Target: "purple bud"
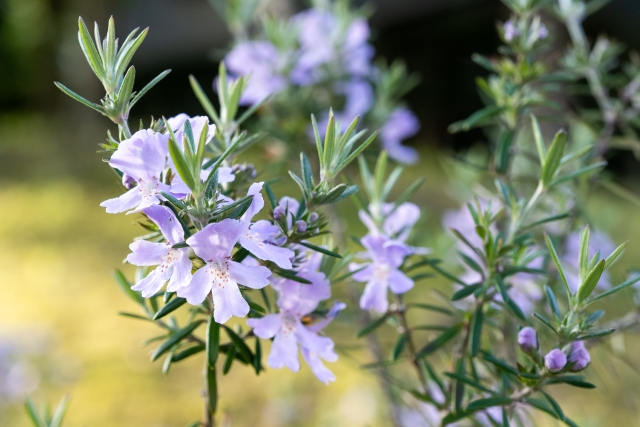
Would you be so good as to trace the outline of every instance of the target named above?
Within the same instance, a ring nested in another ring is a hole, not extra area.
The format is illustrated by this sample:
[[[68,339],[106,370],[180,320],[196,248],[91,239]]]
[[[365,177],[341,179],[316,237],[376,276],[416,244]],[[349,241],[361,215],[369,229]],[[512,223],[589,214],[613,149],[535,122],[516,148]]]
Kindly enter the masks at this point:
[[[536,331],[530,327],[524,327],[518,334],[518,343],[525,352],[530,352],[538,349],[538,345]]]
[[[570,370],[575,372],[580,371],[586,368],[590,362],[590,355],[586,348],[584,347],[584,343],[581,341],[575,341],[572,345],[572,349],[571,353],[569,357],[569,362],[574,363]]]
[[[312,212],[309,216],[308,218],[309,222],[313,222],[317,221],[318,217],[319,217],[317,213],[316,212]]]
[[[122,179],[122,185],[127,189],[131,189],[135,186],[136,182],[136,180],[132,177],[126,174],[123,174]]]
[[[277,206],[273,211],[273,216],[275,220],[279,221],[281,218],[285,213],[285,209],[281,206]]]
[[[297,222],[296,220],[297,231],[301,233],[305,232],[307,229],[307,224],[306,222],[302,220],[298,220]]]
[[[544,358],[546,367],[550,372],[555,373],[562,371],[565,366],[567,362],[567,358],[563,351],[559,349],[552,349]]]

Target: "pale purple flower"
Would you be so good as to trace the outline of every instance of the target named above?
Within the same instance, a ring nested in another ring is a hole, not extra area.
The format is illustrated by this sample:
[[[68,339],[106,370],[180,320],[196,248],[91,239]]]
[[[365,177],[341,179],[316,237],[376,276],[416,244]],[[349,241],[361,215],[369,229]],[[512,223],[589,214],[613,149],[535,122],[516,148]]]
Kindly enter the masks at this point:
[[[288,55],[281,52],[271,43],[267,41],[244,41],[235,45],[233,49],[227,54],[224,60],[229,72],[230,76],[249,76],[249,80],[240,100],[241,105],[254,104],[273,94],[277,93],[286,87],[287,79],[282,75],[288,61]]]
[[[576,231],[568,234],[565,244],[565,251],[562,257],[563,265],[570,290],[575,293],[579,286],[579,268],[578,264],[580,251],[580,232]],[[616,246],[607,234],[601,231],[592,229],[590,232],[589,253],[590,258],[595,255],[597,251],[600,251],[600,259],[604,258],[608,256],[615,250]],[[606,289],[611,287],[610,276],[609,271],[604,271],[597,285],[597,289]]]
[[[402,145],[402,141],[416,134],[420,128],[420,124],[416,116],[409,110],[403,107],[394,110],[387,119],[380,131],[380,136],[382,143],[382,148],[387,151],[389,156],[400,163],[411,164],[415,163],[418,159],[418,153],[416,149],[408,146]]]
[[[514,38],[519,36],[520,35],[520,31],[519,30],[510,19],[503,24],[504,37],[506,41],[511,42]]]
[[[265,220],[260,220],[250,225],[239,238],[239,244],[249,251],[255,256],[260,259],[274,262],[280,267],[284,269],[292,269],[291,259],[296,255],[291,249],[276,246],[274,236],[281,234],[279,227]],[[251,205],[242,217],[243,222],[250,224],[251,220],[264,206],[264,199],[260,192],[263,186],[263,182],[251,184],[247,194],[253,197]]]
[[[538,343],[536,331],[530,327],[525,327],[519,331],[518,336],[518,343],[522,349],[526,352],[530,352],[538,349]]]
[[[166,243],[157,243],[144,240],[135,241],[130,246],[131,252],[127,258],[128,263],[138,266],[159,266],[131,288],[141,292],[143,297],[148,298],[157,293],[168,280],[167,292],[175,292],[180,288],[189,284],[192,278],[192,263],[188,255],[188,248],[171,248],[178,243],[184,241],[184,230],[172,210],[164,206],[155,205],[144,209],[143,213],[157,225],[166,239]]]
[[[571,371],[575,372],[583,370],[589,365],[590,361],[590,355],[588,351],[585,347],[583,341],[576,341],[572,343],[572,349],[568,359],[569,362],[574,364],[570,367]]]
[[[420,402],[416,408],[403,407],[398,409],[399,421],[401,427],[439,427],[441,424],[441,417],[440,412],[434,404]],[[450,424],[448,425],[456,427],[459,423]]]
[[[330,285],[323,273],[304,270],[298,272],[299,276],[308,280],[312,284],[304,284],[286,279],[276,279],[273,286],[278,290],[279,296],[277,303],[281,311],[277,314],[270,314],[261,318],[247,319],[247,324],[253,328],[256,336],[265,339],[274,338],[271,350],[267,360],[268,365],[273,368],[280,368],[287,367],[296,373],[300,368],[298,356],[299,347],[306,362],[319,380],[326,384],[335,380],[334,374],[323,365],[322,359],[332,362],[337,360],[337,355],[334,351],[334,343],[330,338],[318,335],[319,331],[331,321],[344,306],[340,303],[336,303],[325,321],[307,326],[302,323],[301,318],[314,311],[320,301],[330,297]]]
[[[362,264],[352,263],[349,267],[352,272],[362,268],[352,276],[354,280],[367,283],[360,301],[360,307],[365,310],[374,310],[380,313],[386,312],[388,308],[387,288],[396,294],[402,294],[413,288],[414,282],[403,273],[399,268],[405,257],[411,254],[411,250],[403,243],[391,240],[383,236],[375,236],[367,235],[360,241],[367,250],[365,256],[371,259],[370,263]]]
[[[159,204],[162,197],[160,193],[164,191],[169,191],[170,187],[160,181],[161,175],[167,164],[168,142],[168,135],[156,133],[148,128],[135,133],[132,137],[121,142],[109,161],[110,166],[119,170],[135,181],[137,185],[119,197],[107,200],[101,203],[108,213],[119,213],[134,209],[133,213],[155,204]]]
[[[563,351],[556,348],[547,353],[544,358],[546,367],[550,372],[555,373],[562,371],[567,363],[567,358]]]
[[[364,77],[371,72],[371,60],[374,54],[374,48],[367,42],[370,34],[367,22],[361,18],[354,19],[346,29],[330,11],[314,8],[302,12],[292,17],[292,22],[297,26],[300,47],[298,60],[291,74],[291,78],[296,84],[303,85],[313,84],[323,80],[326,76],[327,67],[332,74]]]
[[[257,289],[265,287],[268,283],[268,277],[272,274],[268,268],[261,266],[249,266],[233,261],[231,257],[234,246],[249,227],[249,222],[227,218],[218,223],[211,224],[187,239],[187,243],[199,257],[205,261],[206,265],[196,271],[189,285],[179,288],[178,295],[186,299],[191,305],[197,305],[203,302],[210,292],[214,303],[214,320],[219,323],[224,323],[232,316],[245,317],[249,311],[249,306],[243,297],[239,289],[238,284]]]

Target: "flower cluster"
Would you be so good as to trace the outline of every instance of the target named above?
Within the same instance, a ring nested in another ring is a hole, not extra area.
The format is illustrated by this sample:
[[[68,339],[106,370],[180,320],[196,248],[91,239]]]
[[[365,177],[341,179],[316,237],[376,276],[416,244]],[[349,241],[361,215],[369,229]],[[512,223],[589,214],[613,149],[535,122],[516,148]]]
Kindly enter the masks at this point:
[[[575,341],[561,348],[554,348],[541,358],[540,347],[536,332],[532,327],[524,327],[519,331],[517,339],[518,343],[524,352],[529,356],[537,363],[543,363],[547,371],[551,374],[558,374],[564,371],[576,372],[584,370],[589,364],[591,360],[588,350],[586,349],[583,341]]]
[[[240,101],[245,104],[255,104],[274,94],[277,102],[292,104],[295,96],[290,95],[301,88],[320,91],[329,91],[324,95],[312,97],[316,100],[329,96],[330,100],[328,104],[319,105],[312,113],[320,113],[319,126],[322,133],[328,121],[327,109],[332,106],[335,117],[344,131],[354,116],[368,116],[372,124],[381,128],[380,137],[383,149],[387,150],[389,156],[402,163],[415,163],[418,158],[416,149],[402,145],[402,141],[416,134],[420,125],[415,115],[408,109],[386,99],[383,112],[383,102],[375,103],[379,98],[394,98],[387,87],[381,84],[383,71],[373,65],[374,47],[369,43],[370,31],[367,21],[363,17],[340,8],[329,8],[315,7],[294,15],[283,25],[273,25],[255,40],[239,40],[224,59],[231,77],[251,75],[251,79]]]

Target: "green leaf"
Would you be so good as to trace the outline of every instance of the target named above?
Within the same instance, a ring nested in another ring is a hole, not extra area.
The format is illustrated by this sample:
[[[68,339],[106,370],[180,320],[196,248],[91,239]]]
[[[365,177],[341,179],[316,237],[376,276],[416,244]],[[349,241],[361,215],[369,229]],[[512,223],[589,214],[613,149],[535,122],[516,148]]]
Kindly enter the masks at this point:
[[[168,340],[166,341],[152,353],[151,358],[152,362],[156,360],[165,353],[169,350],[175,345],[191,334],[203,321],[202,320],[198,320],[183,328],[171,334]]]
[[[98,52],[89,32],[82,18],[79,18],[78,24],[79,28],[78,38],[82,50],[89,64],[93,71],[100,80],[104,81],[106,75],[101,56]]]
[[[254,357],[251,351],[247,345],[241,337],[236,334],[233,330],[225,325],[222,326],[238,351],[241,357],[248,363],[252,363]]]
[[[70,97],[81,103],[86,106],[95,110],[104,115],[106,115],[105,111],[102,106],[89,101],[81,96],[72,91],[68,88],[62,84],[58,82],[54,82],[55,86],[59,88],[63,92]]]
[[[171,136],[168,143],[169,153],[174,163],[176,170],[184,182],[191,191],[196,191],[196,181],[192,175],[190,166],[184,152],[179,147],[174,135],[167,122],[165,120],[165,125]]]
[[[412,307],[439,312],[445,314],[450,315],[450,316],[455,314],[454,312],[448,309],[441,307],[429,304],[419,303],[410,303],[406,304],[407,309],[408,308],[414,308]]]
[[[139,320],[150,321],[153,320],[148,318],[137,314],[119,311],[118,314],[122,316],[133,318]]]
[[[451,299],[452,301],[456,301],[464,298],[472,294],[483,285],[482,283],[478,283],[476,284],[468,285],[457,291],[452,295]]]
[[[588,333],[577,337],[576,339],[579,340],[585,340],[599,338],[609,335],[615,332],[617,330],[612,328],[613,329],[607,329],[605,330]]]
[[[548,327],[557,334],[557,332],[555,326],[547,319],[543,316],[538,313],[535,313],[534,311],[533,316],[535,317]]]
[[[481,126],[486,124],[491,123],[490,119],[504,111],[504,107],[493,105],[484,108],[474,113],[465,120],[454,123],[448,127],[448,131],[451,133],[455,133],[461,131],[467,131],[477,126]]]
[[[234,360],[236,356],[237,351],[235,346],[231,346],[227,352],[227,357],[223,366],[223,375],[227,375],[231,368]]]
[[[533,115],[531,115],[532,129],[534,138],[536,145],[541,166],[544,166],[545,159],[547,155],[546,149],[544,141],[537,118]]]
[[[589,255],[590,237],[590,229],[588,225],[587,225],[582,232],[580,238],[579,261],[579,281],[581,284],[586,277],[588,272]]]
[[[116,75],[123,73],[125,69],[144,40],[148,32],[148,28],[145,28],[135,39],[131,40],[131,38],[135,35],[136,29],[131,33],[127,39],[128,42],[123,43],[123,46],[121,50],[118,54],[118,58],[115,64]]]
[[[463,375],[459,375],[455,373],[446,372],[443,374],[458,381],[465,383],[465,384],[478,389],[487,393],[494,394],[496,392],[484,386],[471,378]]]
[[[312,282],[304,278],[297,275],[295,270],[290,270],[280,269],[274,272],[279,275],[290,280],[305,284],[312,284]]]
[[[605,261],[605,265],[604,269],[606,270],[610,268],[622,255],[624,252],[626,247],[629,242],[627,241],[618,246],[606,259]]]
[[[68,396],[64,396],[58,404],[55,409],[48,427],[61,427],[64,417],[66,413],[69,402]]]
[[[217,113],[213,105],[198,82],[196,78],[192,75],[190,75],[189,78],[190,83],[196,97],[201,104],[208,116],[219,126],[222,124]]]
[[[187,207],[186,205],[169,193],[165,192],[161,192],[162,196],[168,200],[171,203],[181,210],[185,210]]]
[[[551,288],[547,285],[545,285],[545,292],[547,296],[552,313],[554,314],[557,320],[559,320],[562,318],[557,301],[553,292]]]
[[[588,305],[600,299],[608,296],[618,292],[640,281],[640,275],[630,279],[621,284],[594,297],[589,299],[584,305]]]
[[[555,400],[555,399],[543,390],[540,390],[540,392],[546,399],[549,403],[556,415],[556,418],[561,420],[563,421],[565,420],[565,416],[560,406]]]
[[[301,167],[303,175],[305,187],[310,190],[313,189],[314,185],[312,169],[308,159],[304,152],[301,152],[300,155]]]
[[[183,360],[191,356],[199,353],[205,350],[205,345],[199,344],[187,348],[181,351],[174,353],[172,357],[172,362],[178,362]]]
[[[217,409],[218,395],[217,377],[216,370],[208,367],[207,372],[207,394],[209,410],[211,414],[215,414]],[[233,361],[233,356],[229,358]]]
[[[482,334],[483,314],[482,307],[483,306],[479,305],[475,313],[473,321],[472,329],[471,352],[472,357],[475,357],[478,353],[480,349]]]
[[[549,184],[549,187],[555,186],[557,185],[576,178],[587,173],[602,167],[606,166],[607,162],[603,161],[602,162],[598,162],[581,168],[573,172],[566,175],[561,176],[554,180]]]
[[[205,197],[208,199],[212,199],[217,193],[219,170],[216,170],[216,171],[209,175],[208,179],[207,180],[205,191]]]
[[[601,259],[596,265],[589,273],[580,287],[578,291],[578,301],[583,302],[587,298],[588,298],[595,288],[603,272],[604,272],[605,260]]]
[[[523,231],[543,224],[564,219],[569,217],[571,215],[568,213],[563,213],[565,214],[561,214],[545,218],[534,222],[527,225],[522,228]]]
[[[358,339],[369,334],[379,327],[383,324],[384,324],[387,319],[389,315],[390,314],[384,314],[384,315],[374,320],[364,327],[359,331],[358,331],[356,335]]]
[[[508,405],[512,403],[512,399],[508,397],[503,397],[497,396],[489,398],[478,399],[469,403],[466,409],[468,411],[473,412],[491,407],[498,406]]]
[[[519,371],[515,368],[511,366],[504,361],[495,357],[489,353],[482,351],[482,358],[486,361],[494,365],[500,369],[507,372],[511,373],[515,375],[520,375]]]
[[[254,371],[258,376],[262,369],[262,367],[261,363],[262,357],[261,346],[259,337],[256,337],[255,342],[255,347],[254,352],[255,356],[253,362]]]
[[[206,342],[207,360],[208,366],[213,369],[215,369],[216,362],[218,358],[219,352],[219,347],[220,325],[213,319],[213,315],[209,319],[207,329],[207,337]]]
[[[135,78],[135,67],[131,66],[128,70],[123,80],[117,95],[116,100],[116,107],[119,112],[124,113],[128,111],[128,104],[130,100],[132,95]]]
[[[40,416],[38,412],[37,408],[31,398],[27,397],[25,401],[25,409],[34,427],[48,427]]]
[[[496,172],[502,174],[506,172],[508,168],[510,161],[511,153],[511,149],[513,142],[514,134],[513,130],[508,129],[504,129],[501,133],[498,139],[497,149],[495,155],[495,160]]]
[[[115,270],[113,274],[114,278],[116,282],[120,288],[130,299],[138,304],[143,307],[145,307],[145,303],[143,297],[137,292],[132,290],[131,287],[133,286],[126,278],[123,273],[119,270]]]
[[[390,358],[390,360],[395,361],[399,358],[405,346],[407,338],[407,334],[405,333],[401,333],[403,334],[399,334],[393,347],[391,351]]]
[[[557,269],[561,279],[565,287],[565,289],[570,301],[572,294],[568,284],[564,270],[561,263],[554,246],[550,238],[546,232],[544,234],[546,244],[550,253],[552,259]]]
[[[267,195],[267,198],[270,204],[272,209],[274,209],[277,205],[277,200],[275,195],[269,184],[265,183],[264,187]]]
[[[566,144],[566,132],[561,130],[556,134],[545,159],[541,174],[541,182],[546,188],[555,175],[561,160],[562,159]]]
[[[185,304],[187,300],[184,298],[179,298],[179,297],[172,300],[164,306],[153,316],[153,320],[157,320],[162,318],[166,316]]]
[[[427,356],[443,346],[456,336],[460,332],[462,328],[462,324],[456,324],[448,329],[424,347],[417,353],[416,358],[422,358]]]
[[[547,384],[560,384],[562,383],[574,386],[579,388],[592,389],[597,388],[594,384],[584,381],[582,376],[578,375],[559,375],[551,378],[546,381]]]
[[[305,241],[300,241],[299,244],[317,252],[330,256],[335,258],[342,259],[341,255],[337,253],[316,245],[309,243]]]

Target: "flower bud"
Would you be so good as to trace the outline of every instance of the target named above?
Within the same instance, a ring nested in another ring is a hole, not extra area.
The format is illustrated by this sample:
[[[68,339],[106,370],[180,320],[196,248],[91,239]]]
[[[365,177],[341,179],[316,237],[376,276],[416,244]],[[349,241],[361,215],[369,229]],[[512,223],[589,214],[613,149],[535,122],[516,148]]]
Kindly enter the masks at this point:
[[[297,231],[301,233],[305,232],[307,229],[307,224],[306,222],[302,220],[298,220],[297,222],[296,220]]]
[[[518,343],[524,351],[528,353],[538,349],[538,345],[536,331],[530,327],[522,328],[518,334]]]
[[[122,184],[127,190],[131,189],[135,186],[136,182],[136,180],[132,177],[126,174],[123,174],[122,177]]]
[[[550,372],[555,373],[562,371],[565,366],[567,362],[567,358],[563,351],[557,348],[550,351],[544,358],[546,367]]]
[[[273,216],[275,220],[279,221],[281,218],[285,213],[285,209],[281,206],[277,206],[273,211]]]
[[[319,217],[317,213],[315,212],[313,212],[309,215],[308,220],[310,222],[316,222]]]
[[[574,372],[580,371],[584,369],[589,365],[590,361],[590,355],[586,348],[584,347],[584,343],[581,341],[575,341],[572,345],[572,349],[571,353],[569,357],[569,362],[574,363],[570,369]]]

